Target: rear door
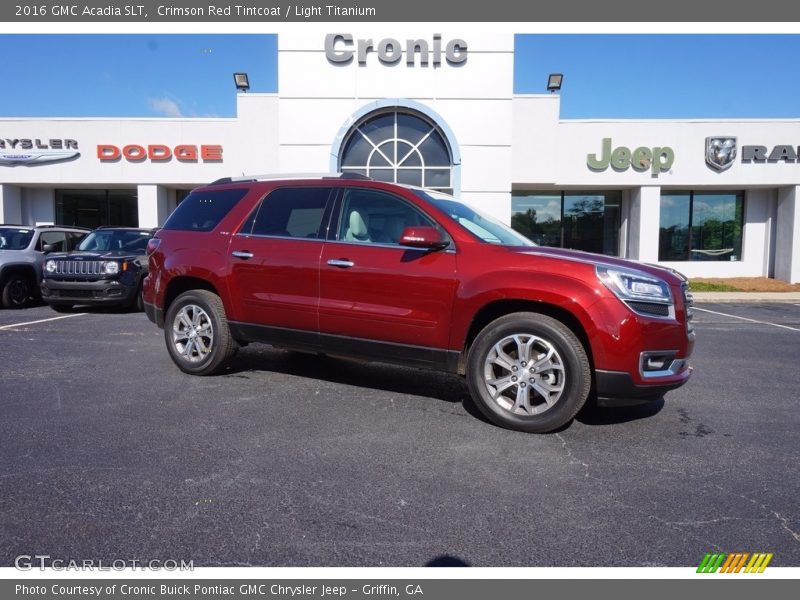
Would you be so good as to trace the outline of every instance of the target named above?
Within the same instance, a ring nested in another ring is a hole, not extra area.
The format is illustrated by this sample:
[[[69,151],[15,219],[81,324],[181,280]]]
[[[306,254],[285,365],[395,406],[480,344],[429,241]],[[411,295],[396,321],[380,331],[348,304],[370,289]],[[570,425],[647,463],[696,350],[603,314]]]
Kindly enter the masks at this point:
[[[240,314],[251,335],[256,338],[279,341],[284,336],[296,343],[316,343],[318,330],[319,264],[324,245],[331,208],[332,188],[323,186],[280,187],[266,194],[238,234],[234,236],[230,246],[231,254],[233,292],[230,296],[240,303]]]

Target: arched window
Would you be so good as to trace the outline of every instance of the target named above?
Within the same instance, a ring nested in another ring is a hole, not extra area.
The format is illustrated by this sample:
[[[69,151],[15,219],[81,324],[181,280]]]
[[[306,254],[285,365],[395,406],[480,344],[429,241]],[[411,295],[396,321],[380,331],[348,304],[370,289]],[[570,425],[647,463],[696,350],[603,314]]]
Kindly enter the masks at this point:
[[[402,183],[435,189],[449,193],[453,191],[453,163],[450,150],[440,129],[437,125],[415,113],[398,110],[376,112],[368,115],[351,128],[344,142],[340,163],[340,171],[362,174],[381,181]]]

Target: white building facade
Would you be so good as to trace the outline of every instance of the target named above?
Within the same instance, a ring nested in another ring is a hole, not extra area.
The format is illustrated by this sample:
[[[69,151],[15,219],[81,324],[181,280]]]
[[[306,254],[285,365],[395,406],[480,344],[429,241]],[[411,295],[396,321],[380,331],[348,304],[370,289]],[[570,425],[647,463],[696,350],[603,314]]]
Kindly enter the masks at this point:
[[[422,24],[375,31],[366,26],[342,27],[325,34],[280,34],[278,46],[278,94],[239,93],[235,118],[215,119],[4,118],[0,114],[0,223],[158,226],[191,188],[223,177],[253,174],[355,171],[375,178],[447,190],[511,225],[540,244],[575,248],[668,265],[692,277],[767,276],[800,283],[800,120],[560,120],[558,94],[520,95],[513,94],[514,35],[460,35],[457,30],[425,31]]]

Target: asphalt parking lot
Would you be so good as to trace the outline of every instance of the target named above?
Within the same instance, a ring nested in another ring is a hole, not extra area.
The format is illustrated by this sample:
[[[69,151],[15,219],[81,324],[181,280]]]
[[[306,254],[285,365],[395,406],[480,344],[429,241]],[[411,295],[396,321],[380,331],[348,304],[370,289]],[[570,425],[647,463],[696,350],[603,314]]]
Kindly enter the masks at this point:
[[[11,566],[16,555],[37,553],[65,559],[192,559],[196,566],[415,566],[463,563],[476,566],[693,566],[709,551],[774,552],[772,566],[800,566],[800,377],[800,306],[793,304],[699,304],[694,376],[690,383],[648,408],[587,410],[556,434],[532,435],[502,430],[481,420],[469,403],[462,405],[467,390],[458,378],[424,371],[291,353],[257,345],[242,349],[228,374],[206,379],[183,375],[169,361],[161,333],[143,314],[96,310],[55,320],[22,324],[62,316],[43,306],[0,314],[0,565]]]

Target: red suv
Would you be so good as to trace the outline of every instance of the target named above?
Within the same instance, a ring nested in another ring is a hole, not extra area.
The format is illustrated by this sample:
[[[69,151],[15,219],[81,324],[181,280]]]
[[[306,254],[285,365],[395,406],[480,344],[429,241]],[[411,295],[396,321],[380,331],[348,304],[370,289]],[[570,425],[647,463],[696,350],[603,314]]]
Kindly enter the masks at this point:
[[[528,432],[548,432],[565,424],[578,412],[593,389],[601,403],[657,398],[688,381],[691,370],[687,362],[694,345],[687,281],[675,271],[606,256],[538,246],[506,226],[445,194],[347,175],[302,179],[224,179],[193,191],[172,214],[149,244],[149,271],[143,290],[146,314],[165,331],[166,346],[175,364],[187,374],[208,375],[221,371],[242,344],[260,342],[298,350],[435,369],[465,375],[474,402],[493,423]]]

